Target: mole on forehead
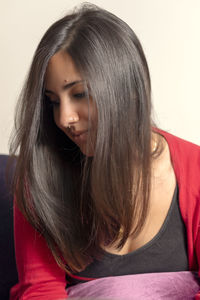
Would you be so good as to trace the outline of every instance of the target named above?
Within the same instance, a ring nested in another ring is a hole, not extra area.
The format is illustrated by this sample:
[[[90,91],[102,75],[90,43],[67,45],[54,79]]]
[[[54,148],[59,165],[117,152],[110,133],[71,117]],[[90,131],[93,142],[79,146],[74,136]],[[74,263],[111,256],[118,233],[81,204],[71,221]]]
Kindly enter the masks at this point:
[[[66,81],[63,86],[63,89],[68,89],[75,85],[79,84],[83,84],[84,82],[84,80],[70,81],[69,83],[66,79]],[[54,92],[47,88],[45,90],[46,93],[49,93],[54,94]]]

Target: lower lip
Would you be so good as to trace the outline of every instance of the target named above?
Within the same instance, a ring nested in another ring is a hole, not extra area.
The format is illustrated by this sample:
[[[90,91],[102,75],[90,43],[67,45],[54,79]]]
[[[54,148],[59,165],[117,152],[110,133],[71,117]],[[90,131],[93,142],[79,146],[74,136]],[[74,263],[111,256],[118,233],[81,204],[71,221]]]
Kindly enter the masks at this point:
[[[77,136],[74,136],[73,138],[75,142],[82,142],[86,141],[87,137],[87,133],[89,133],[87,131]]]

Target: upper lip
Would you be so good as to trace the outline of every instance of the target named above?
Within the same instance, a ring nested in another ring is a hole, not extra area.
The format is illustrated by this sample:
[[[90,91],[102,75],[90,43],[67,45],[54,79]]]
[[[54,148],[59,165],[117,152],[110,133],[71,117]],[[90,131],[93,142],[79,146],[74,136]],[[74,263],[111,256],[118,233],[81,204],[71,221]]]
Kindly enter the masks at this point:
[[[86,130],[82,131],[75,131],[71,132],[73,136],[78,136],[88,131]]]

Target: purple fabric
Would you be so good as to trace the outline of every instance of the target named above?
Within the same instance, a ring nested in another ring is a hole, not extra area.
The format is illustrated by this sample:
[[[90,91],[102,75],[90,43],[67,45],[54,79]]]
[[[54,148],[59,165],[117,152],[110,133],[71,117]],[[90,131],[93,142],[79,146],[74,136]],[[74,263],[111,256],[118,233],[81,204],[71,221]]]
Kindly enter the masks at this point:
[[[194,299],[194,295],[199,291],[199,283],[192,272],[170,272],[168,273],[158,273],[130,275],[118,276],[96,279],[89,282],[78,284],[67,289],[68,299],[83,299],[120,300],[126,300],[130,299],[139,300],[143,299],[148,300],[157,300],[162,299],[179,300]]]

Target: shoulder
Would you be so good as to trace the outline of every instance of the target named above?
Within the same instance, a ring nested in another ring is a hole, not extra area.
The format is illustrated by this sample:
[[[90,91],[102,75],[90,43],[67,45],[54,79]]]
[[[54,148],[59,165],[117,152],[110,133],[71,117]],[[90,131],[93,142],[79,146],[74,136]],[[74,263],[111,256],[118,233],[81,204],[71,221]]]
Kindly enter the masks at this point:
[[[193,143],[185,140],[170,133],[162,130],[160,129],[156,129],[155,131],[164,137],[169,147],[170,152],[172,159],[180,161],[181,160],[185,161],[190,161],[192,165],[193,164],[196,163],[200,168],[200,146]]]
[[[200,146],[185,140],[165,131],[159,129],[155,129],[155,131],[165,138],[169,148],[171,163],[173,167],[177,182],[181,193],[184,189],[184,193],[188,192],[192,192],[197,195],[200,202],[200,179],[199,181],[200,175]]]

